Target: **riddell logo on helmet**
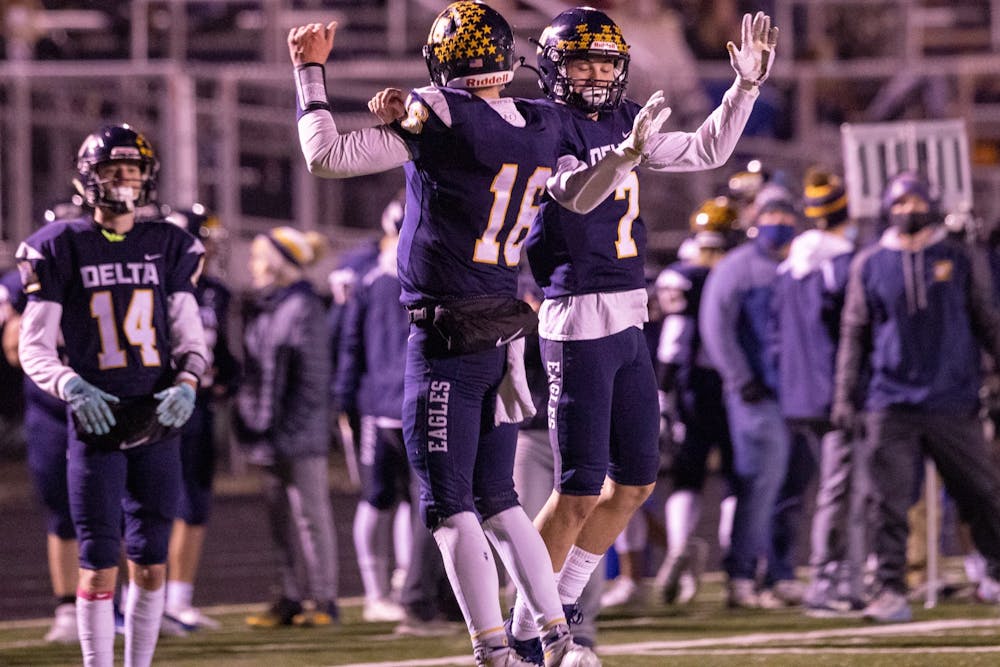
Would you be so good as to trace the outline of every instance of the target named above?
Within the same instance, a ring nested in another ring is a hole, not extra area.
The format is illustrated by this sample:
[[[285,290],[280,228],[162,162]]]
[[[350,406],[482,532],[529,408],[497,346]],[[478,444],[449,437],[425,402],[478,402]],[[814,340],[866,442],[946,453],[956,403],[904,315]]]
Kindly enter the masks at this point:
[[[593,40],[589,49],[594,50],[601,50],[618,52],[618,46],[613,42],[598,40]]]
[[[458,77],[449,81],[447,85],[453,87],[472,89],[500,85],[504,85],[510,82],[513,77],[513,71],[509,71],[494,72]]]
[[[494,74],[472,76],[465,78],[464,85],[469,88],[476,87],[482,87],[505,84],[509,82],[511,78],[509,72],[503,72]]]

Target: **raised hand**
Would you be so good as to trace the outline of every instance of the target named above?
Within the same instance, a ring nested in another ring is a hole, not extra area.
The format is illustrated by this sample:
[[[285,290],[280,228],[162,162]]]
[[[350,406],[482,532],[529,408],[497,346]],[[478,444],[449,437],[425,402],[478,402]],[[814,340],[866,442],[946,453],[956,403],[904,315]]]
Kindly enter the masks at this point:
[[[106,435],[116,423],[115,418],[108,403],[119,404],[119,398],[103,391],[92,385],[79,376],[75,376],[68,381],[63,389],[64,397],[76,419],[85,432],[98,435]]]
[[[730,55],[731,65],[742,81],[758,86],[768,77],[774,57],[778,33],[778,27],[771,27],[771,18],[762,12],[758,12],[753,17],[748,13],[742,17],[742,42],[738,50],[732,41],[727,43],[727,49]]]
[[[664,101],[663,90],[658,90],[652,94],[635,118],[633,124],[633,129],[627,138],[616,148],[616,152],[635,158],[644,156],[646,145],[650,137],[658,132],[671,113],[671,107],[666,107],[654,116],[654,112]]]
[[[338,24],[335,20],[326,25],[319,23],[312,23],[292,28],[289,33],[287,41],[292,62],[296,67],[309,63],[325,63],[333,46],[336,29]]]
[[[384,123],[389,124],[405,117],[406,113],[405,104],[405,95],[402,90],[395,88],[386,88],[374,95],[368,103],[368,109]]]

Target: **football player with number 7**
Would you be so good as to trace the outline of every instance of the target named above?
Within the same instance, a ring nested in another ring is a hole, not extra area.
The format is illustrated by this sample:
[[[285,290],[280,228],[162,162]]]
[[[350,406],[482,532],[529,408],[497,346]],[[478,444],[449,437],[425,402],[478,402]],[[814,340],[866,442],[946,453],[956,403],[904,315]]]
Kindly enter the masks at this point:
[[[109,125],[88,136],[78,152],[76,184],[91,211],[79,219],[48,224],[19,245],[16,256],[28,302],[22,319],[19,352],[23,370],[41,389],[67,402],[70,421],[67,460],[67,482],[71,512],[79,546],[79,578],[76,607],[83,662],[86,667],[111,667],[114,663],[115,622],[113,599],[123,534],[130,581],[125,607],[125,666],[138,667],[151,664],[163,614],[168,542],[181,488],[180,429],[193,412],[197,387],[208,367],[208,352],[194,292],[205,252],[200,241],[164,219],[136,223],[136,209],[154,200],[158,162],[147,139],[128,125]],[[65,341],[66,364],[61,359],[55,345],[60,333]]]
[[[602,11],[580,6],[557,15],[537,40],[541,88],[554,105],[564,110],[568,127],[555,174],[525,245],[533,273],[545,297],[539,312],[539,337],[549,383],[548,428],[556,462],[555,489],[535,521],[551,556],[562,604],[573,606],[600,559],[652,491],[659,466],[658,439],[659,412],[655,374],[642,329],[648,315],[645,278],[646,234],[638,202],[641,170],[672,172],[704,170],[723,166],[734,149],[773,61],[777,32],[764,12],[742,17],[742,45],[727,44],[737,78],[720,105],[694,132],[659,132],[670,113],[659,90],[642,107],[623,97],[628,80],[629,48],[618,25]],[[519,594],[511,625],[513,644],[522,655],[538,652],[529,606]],[[576,179],[597,180],[596,170],[608,185],[572,195]]]

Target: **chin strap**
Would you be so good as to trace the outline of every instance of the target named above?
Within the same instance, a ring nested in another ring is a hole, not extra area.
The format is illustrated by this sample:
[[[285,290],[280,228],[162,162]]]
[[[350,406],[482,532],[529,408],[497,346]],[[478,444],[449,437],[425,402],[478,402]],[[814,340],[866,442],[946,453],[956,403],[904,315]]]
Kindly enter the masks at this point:
[[[534,66],[527,64],[525,56],[521,56],[515,66],[514,71],[516,71],[522,68],[526,68],[534,72],[537,78],[540,80],[542,75],[539,69]],[[528,40],[536,43],[538,42],[535,40]]]

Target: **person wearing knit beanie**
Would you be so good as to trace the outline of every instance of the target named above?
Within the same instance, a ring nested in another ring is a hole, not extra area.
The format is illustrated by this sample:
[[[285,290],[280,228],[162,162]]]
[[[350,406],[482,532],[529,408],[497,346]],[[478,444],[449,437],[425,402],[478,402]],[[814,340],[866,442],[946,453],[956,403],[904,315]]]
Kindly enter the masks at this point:
[[[840,177],[836,174],[822,168],[812,168],[805,173],[804,184],[803,212],[807,220],[813,223],[816,228],[826,230],[832,229],[846,222],[849,217],[846,190]]]
[[[862,566],[856,553],[864,552],[864,521],[858,514],[859,508],[850,502],[855,443],[850,434],[833,428],[830,419],[834,367],[840,328],[839,320],[858,228],[848,215],[847,198],[841,177],[823,167],[808,169],[803,184],[803,214],[815,226],[793,239],[787,258],[779,267],[772,298],[772,345],[777,357],[779,406],[794,434],[815,445],[820,453],[819,479],[810,535],[810,582],[804,598],[807,614],[826,615],[845,614],[860,607]],[[807,471],[789,464],[789,472],[807,480]]]
[[[243,345],[246,370],[235,400],[235,434],[249,462],[260,468],[264,497],[281,583],[281,597],[265,610],[246,617],[248,626],[264,629],[290,625],[306,627],[331,625],[340,616],[337,604],[337,545],[328,481],[330,347],[323,302],[305,275],[305,269],[316,261],[325,242],[322,235],[279,226],[254,238],[248,263],[255,297],[245,304]]]
[[[273,285],[286,286],[302,279],[305,268],[313,264],[321,255],[325,248],[326,240],[322,235],[316,232],[302,232],[286,225],[256,236],[251,246],[250,272],[252,286],[256,289],[263,289]]]

